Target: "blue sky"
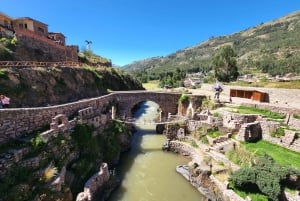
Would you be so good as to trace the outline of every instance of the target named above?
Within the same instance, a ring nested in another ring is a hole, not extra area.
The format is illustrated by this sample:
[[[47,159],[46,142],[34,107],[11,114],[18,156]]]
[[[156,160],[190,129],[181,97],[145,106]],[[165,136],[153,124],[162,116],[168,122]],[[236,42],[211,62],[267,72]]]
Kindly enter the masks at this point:
[[[82,1],[78,0],[53,0],[49,1],[35,0],[0,0],[0,11],[13,18],[22,17],[30,17],[40,21],[48,25],[49,32],[62,32],[67,38],[67,44],[72,45],[78,45],[80,49],[86,47],[85,39],[92,41],[91,48],[93,52],[112,60],[113,64],[122,65],[128,64],[134,61],[156,56],[165,56],[178,50],[195,45],[204,41],[213,36],[218,36],[230,34],[255,26],[261,23],[270,21],[291,13],[300,10],[300,0],[229,0],[225,1],[219,0],[211,0],[207,1],[195,0],[91,0]]]

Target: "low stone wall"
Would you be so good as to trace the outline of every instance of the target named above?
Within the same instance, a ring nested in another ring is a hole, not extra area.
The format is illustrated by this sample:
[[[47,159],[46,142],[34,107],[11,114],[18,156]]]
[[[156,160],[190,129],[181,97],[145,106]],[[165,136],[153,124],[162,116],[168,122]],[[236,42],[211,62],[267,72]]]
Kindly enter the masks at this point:
[[[60,114],[63,114],[68,117],[76,114],[79,110],[91,107],[97,111],[101,111],[108,103],[114,99],[113,95],[102,96],[102,97],[85,100],[80,101],[56,106],[35,108],[8,109],[1,109],[0,114],[0,143],[4,143],[8,141],[12,138],[17,138],[30,133],[47,125],[50,125],[52,121],[52,118]]]
[[[287,120],[287,125],[288,123],[289,127],[294,128],[300,130],[300,119],[294,118],[293,115],[290,115],[290,117],[288,121]]]
[[[84,191],[78,194],[76,200],[77,201],[89,201],[93,200],[93,196],[98,192],[109,179],[110,175],[109,173],[108,166],[106,163],[102,163],[100,169],[100,171],[94,175],[86,182],[84,187]]]

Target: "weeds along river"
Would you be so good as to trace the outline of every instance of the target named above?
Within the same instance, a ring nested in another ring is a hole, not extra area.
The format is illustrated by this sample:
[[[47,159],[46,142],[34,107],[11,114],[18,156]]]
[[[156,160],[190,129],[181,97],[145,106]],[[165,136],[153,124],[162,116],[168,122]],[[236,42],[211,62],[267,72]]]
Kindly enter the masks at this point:
[[[141,125],[137,127],[137,131],[134,135],[132,141],[132,147],[130,151],[121,156],[120,165],[117,170],[122,179],[122,184],[112,195],[108,201],[204,201],[205,199],[183,176],[176,172],[176,166],[182,164],[187,164],[190,159],[186,157],[172,153],[163,152],[161,148],[166,139],[164,135],[155,134],[155,124],[150,125]],[[149,101],[141,103],[139,108],[135,113],[135,117],[139,120],[147,122],[156,118],[158,114],[157,110],[158,106],[156,103]]]

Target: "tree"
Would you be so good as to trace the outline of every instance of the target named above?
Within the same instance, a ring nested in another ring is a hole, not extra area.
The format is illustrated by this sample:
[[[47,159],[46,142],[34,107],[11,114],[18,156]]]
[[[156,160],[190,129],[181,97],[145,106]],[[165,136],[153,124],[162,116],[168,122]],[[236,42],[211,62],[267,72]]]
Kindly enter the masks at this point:
[[[220,81],[227,82],[236,80],[239,74],[237,66],[236,55],[236,54],[233,49],[230,45],[224,45],[213,59],[212,63],[215,73],[215,77]]]

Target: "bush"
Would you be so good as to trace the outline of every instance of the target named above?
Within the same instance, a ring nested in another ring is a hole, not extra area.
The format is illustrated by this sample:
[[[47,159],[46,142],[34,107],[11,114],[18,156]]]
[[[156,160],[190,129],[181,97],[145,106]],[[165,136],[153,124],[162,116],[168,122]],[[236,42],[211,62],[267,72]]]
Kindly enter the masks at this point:
[[[189,98],[190,97],[186,95],[182,95],[179,99],[179,103],[183,104],[188,102]]]
[[[300,119],[300,114],[293,114],[293,117],[296,119]]]
[[[238,170],[232,173],[229,180],[235,187],[241,190],[248,192],[253,192],[260,193],[267,195],[268,199],[276,201],[281,197],[281,195],[284,191],[284,187],[283,185],[290,175],[295,175],[300,176],[300,171],[289,167],[285,167],[275,163],[273,159],[269,155],[265,155],[259,158],[253,166],[249,167],[245,167]]]

